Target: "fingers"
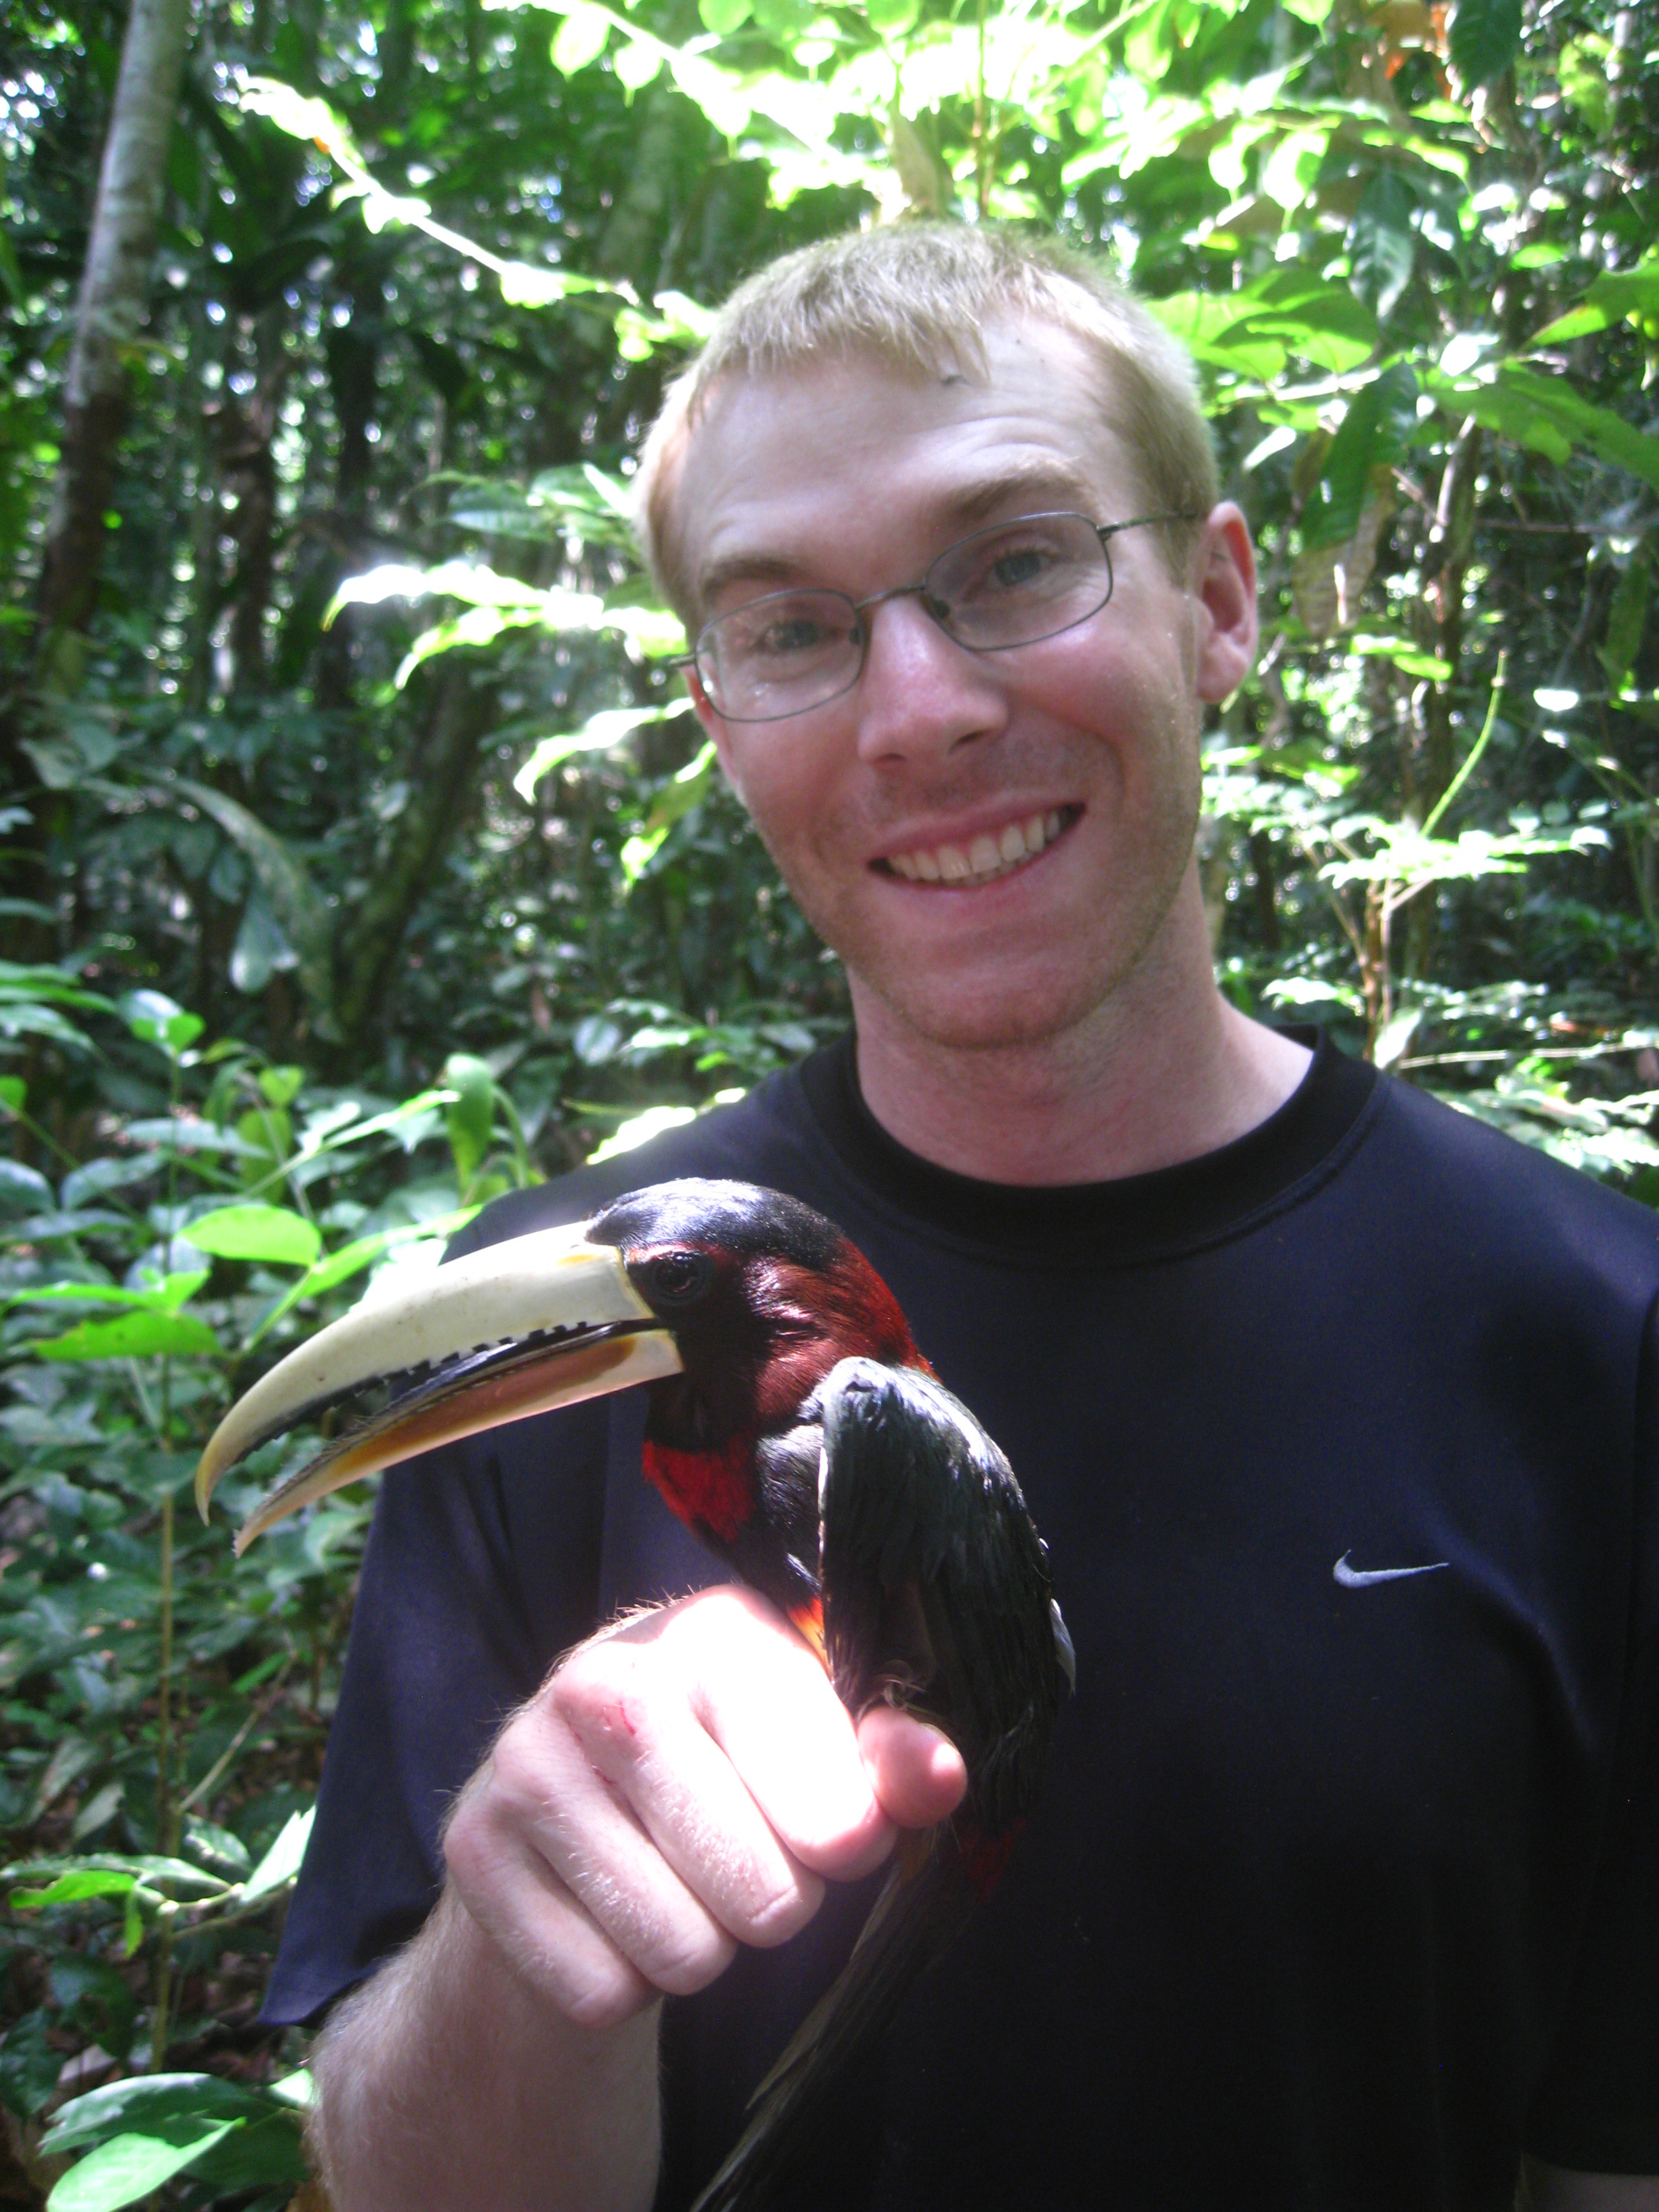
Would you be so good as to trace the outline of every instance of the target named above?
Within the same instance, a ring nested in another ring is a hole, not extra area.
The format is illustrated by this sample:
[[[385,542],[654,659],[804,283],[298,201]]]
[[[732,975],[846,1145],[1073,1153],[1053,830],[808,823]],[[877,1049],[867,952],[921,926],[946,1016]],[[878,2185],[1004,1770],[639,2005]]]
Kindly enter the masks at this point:
[[[848,1718],[812,1655],[771,1609],[744,1592],[720,1589],[632,1620],[575,1652],[510,1724],[458,1806],[445,1841],[451,1878],[462,1902],[521,1976],[568,2016],[591,2026],[616,2024],[666,1992],[690,1993],[723,1972],[738,1942],[769,1947],[795,1933],[818,1908],[825,1874],[846,1878],[880,1862],[894,1838]],[[882,1766],[908,1772],[904,1755],[887,1749]]]
[[[959,1749],[940,1730],[884,1704],[872,1705],[858,1723],[857,1741],[877,1799],[889,1820],[902,1829],[927,1827],[948,1817],[963,1800],[969,1784],[966,1765]]]

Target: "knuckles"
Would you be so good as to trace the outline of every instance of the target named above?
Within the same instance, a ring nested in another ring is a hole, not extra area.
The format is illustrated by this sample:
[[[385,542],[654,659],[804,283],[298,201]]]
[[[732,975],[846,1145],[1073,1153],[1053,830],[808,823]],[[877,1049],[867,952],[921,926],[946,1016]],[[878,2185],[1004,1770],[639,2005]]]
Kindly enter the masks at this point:
[[[507,1727],[454,1809],[443,1841],[447,1865],[459,1900],[518,1974],[574,2024],[597,2030],[617,2027],[664,1993],[690,1995],[711,1984],[729,1965],[738,1943],[769,1948],[795,1935],[817,1911],[825,1885],[764,1825],[751,1833],[702,1799],[698,1754],[681,1771],[689,1730],[726,1750],[716,1716],[753,1699],[757,1683],[775,1683],[806,1657],[785,1625],[750,1593],[725,1588],[636,1617],[574,1650]],[[828,1692],[814,1662],[800,1670],[805,1721],[787,1729],[795,1754],[823,1722],[811,1702]],[[755,1807],[766,1792],[734,1753],[738,1800]],[[642,1864],[624,1837],[619,1856],[605,1838],[619,1837],[618,1813],[653,1856]]]

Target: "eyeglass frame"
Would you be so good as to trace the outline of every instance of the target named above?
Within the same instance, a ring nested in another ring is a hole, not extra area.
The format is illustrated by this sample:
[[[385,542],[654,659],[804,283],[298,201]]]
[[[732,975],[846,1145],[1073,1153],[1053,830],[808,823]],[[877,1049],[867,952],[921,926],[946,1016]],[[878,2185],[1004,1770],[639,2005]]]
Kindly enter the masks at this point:
[[[1170,523],[1195,523],[1204,519],[1197,510],[1163,513],[1100,526],[1078,510],[1042,510],[987,526],[940,550],[917,583],[887,589],[860,599],[828,585],[796,586],[760,595],[702,624],[690,652],[668,658],[665,666],[693,671],[711,707],[724,722],[756,726],[814,712],[853,691],[866,672],[872,626],[863,623],[857,669],[843,685],[808,704],[764,715],[731,714],[718,706],[699,663],[704,639],[723,621],[773,600],[798,597],[806,592],[838,599],[858,618],[867,610],[899,598],[915,596],[941,633],[963,650],[979,654],[1011,651],[1060,635],[1092,618],[1110,603],[1116,582],[1108,540],[1124,531]],[[928,580],[941,563],[980,538],[1025,523],[1061,519],[1085,521],[1098,539],[1106,568],[1106,595],[1091,610],[1036,635],[994,645],[975,645],[954,635],[929,604]]]

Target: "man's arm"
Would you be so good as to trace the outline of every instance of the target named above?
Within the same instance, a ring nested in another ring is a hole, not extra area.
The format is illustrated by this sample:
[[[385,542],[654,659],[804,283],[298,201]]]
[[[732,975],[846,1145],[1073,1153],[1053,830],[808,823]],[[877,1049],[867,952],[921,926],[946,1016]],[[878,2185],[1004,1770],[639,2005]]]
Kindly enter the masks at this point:
[[[966,1782],[958,1755],[936,1732],[878,1707],[856,1734],[814,1656],[781,1618],[747,1592],[721,1589],[633,1620],[580,1648],[508,1725],[458,1804],[445,1841],[449,1883],[424,1932],[335,2017],[316,2054],[320,2106],[313,2132],[337,2212],[631,2212],[651,2203],[658,2162],[656,2027],[660,1995],[696,1991],[725,1970],[739,1942],[767,1947],[787,1940],[817,1911],[826,1878],[853,1878],[880,1863],[901,1824],[923,1826],[951,1810]]]
[[[1659,2212],[1659,2176],[1608,2174],[1570,2171],[1528,2157],[1522,2159],[1521,2182],[1516,2198],[1516,2212]]]
[[[312,2145],[336,2212],[490,2206],[500,2212],[582,2206],[598,2212],[644,2212],[653,2195],[659,2150],[656,2049],[658,2008],[652,2004],[614,2030],[581,2029],[532,1996],[449,1888],[422,1934],[334,2014],[313,2057],[320,2098],[311,2130]]]

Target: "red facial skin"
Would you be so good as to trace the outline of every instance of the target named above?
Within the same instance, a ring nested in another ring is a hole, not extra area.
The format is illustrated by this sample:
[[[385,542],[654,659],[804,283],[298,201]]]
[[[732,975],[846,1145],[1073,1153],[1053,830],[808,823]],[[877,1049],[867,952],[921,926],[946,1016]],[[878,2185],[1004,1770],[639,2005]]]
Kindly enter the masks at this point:
[[[759,1438],[790,1427],[813,1389],[842,1358],[863,1355],[892,1365],[924,1365],[901,1310],[884,1282],[854,1246],[844,1243],[827,1272],[781,1259],[744,1260],[719,1250],[710,1254],[729,1288],[713,1307],[711,1340],[706,1349],[696,1331],[681,1336],[697,1434],[687,1417],[686,1393],[677,1384],[659,1392],[643,1449],[643,1468],[673,1510],[695,1533],[727,1553],[752,1522],[761,1503],[755,1455]],[[649,1249],[629,1252],[630,1264],[649,1263]],[[795,1499],[793,1521],[805,1519],[808,1500]]]

